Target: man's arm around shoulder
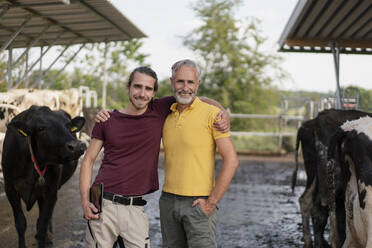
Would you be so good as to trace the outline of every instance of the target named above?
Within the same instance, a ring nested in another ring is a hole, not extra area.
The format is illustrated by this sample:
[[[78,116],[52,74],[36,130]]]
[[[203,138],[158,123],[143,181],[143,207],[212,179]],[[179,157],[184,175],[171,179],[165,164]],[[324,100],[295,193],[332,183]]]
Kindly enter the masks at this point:
[[[203,199],[198,199],[193,202],[193,206],[199,204],[202,210],[205,212],[207,216],[210,216],[213,211],[216,207],[217,203],[220,201],[227,190],[239,164],[236,152],[230,137],[226,137],[222,138],[216,139],[216,144],[219,152],[223,160],[223,164],[217,179],[215,186],[207,200]]]
[[[227,110],[225,110],[223,106],[218,102],[214,100],[207,97],[202,96],[198,98],[200,99],[200,100],[206,103],[214,106],[219,108],[221,110],[220,111],[217,115],[214,124],[213,124],[216,129],[221,132],[225,133],[229,131],[230,131],[230,116]]]

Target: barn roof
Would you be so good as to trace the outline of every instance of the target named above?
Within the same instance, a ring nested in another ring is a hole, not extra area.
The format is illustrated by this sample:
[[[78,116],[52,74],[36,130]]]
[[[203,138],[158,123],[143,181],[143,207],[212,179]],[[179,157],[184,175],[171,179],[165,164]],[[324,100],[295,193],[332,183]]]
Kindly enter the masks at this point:
[[[338,47],[341,53],[358,54],[372,54],[372,0],[299,0],[285,28],[282,33],[279,41],[280,51],[291,52],[309,52],[332,53],[331,44]]]
[[[27,47],[39,37],[42,37],[31,46],[38,46],[61,45],[87,43],[114,41],[122,41],[129,40],[133,38],[141,38],[147,36],[139,29],[107,0],[6,0],[0,2],[0,47],[5,47],[8,42],[12,48],[23,48]],[[12,36],[16,36],[10,43],[9,41]]]

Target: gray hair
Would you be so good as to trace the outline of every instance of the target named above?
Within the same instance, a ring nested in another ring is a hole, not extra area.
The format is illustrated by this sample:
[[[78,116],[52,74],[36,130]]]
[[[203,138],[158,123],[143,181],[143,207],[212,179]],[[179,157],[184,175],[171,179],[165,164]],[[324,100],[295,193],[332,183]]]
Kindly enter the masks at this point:
[[[176,73],[181,66],[186,66],[191,67],[196,69],[197,75],[197,79],[200,80],[200,76],[201,74],[199,66],[193,61],[188,59],[184,59],[184,60],[177,61],[176,64],[175,62],[171,68],[172,72],[172,78],[174,78]]]

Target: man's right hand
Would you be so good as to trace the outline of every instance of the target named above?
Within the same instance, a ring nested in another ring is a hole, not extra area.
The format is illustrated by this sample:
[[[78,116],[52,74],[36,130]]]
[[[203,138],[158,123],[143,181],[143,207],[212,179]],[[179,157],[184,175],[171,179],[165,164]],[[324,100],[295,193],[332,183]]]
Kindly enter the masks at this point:
[[[101,110],[96,116],[95,118],[95,122],[97,122],[98,123],[107,121],[110,116],[109,112],[105,110]]]
[[[90,202],[86,203],[88,204],[83,205],[84,218],[87,220],[94,220],[99,219],[98,209]]]

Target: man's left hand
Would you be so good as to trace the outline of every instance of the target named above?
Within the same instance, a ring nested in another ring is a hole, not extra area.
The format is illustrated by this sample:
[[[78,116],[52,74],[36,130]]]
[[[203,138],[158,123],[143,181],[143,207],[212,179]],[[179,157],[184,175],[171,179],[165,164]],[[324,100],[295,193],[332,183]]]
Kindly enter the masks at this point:
[[[212,213],[216,207],[216,204],[210,202],[206,199],[200,198],[193,202],[192,207],[194,207],[199,204],[200,207],[203,212],[209,217]]]
[[[217,115],[216,117],[216,121],[214,123],[214,127],[219,131],[223,133],[225,133],[229,131],[230,129],[230,117],[229,113],[225,110],[221,110]]]

